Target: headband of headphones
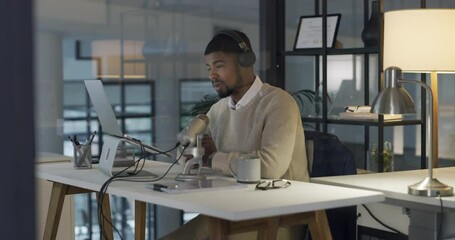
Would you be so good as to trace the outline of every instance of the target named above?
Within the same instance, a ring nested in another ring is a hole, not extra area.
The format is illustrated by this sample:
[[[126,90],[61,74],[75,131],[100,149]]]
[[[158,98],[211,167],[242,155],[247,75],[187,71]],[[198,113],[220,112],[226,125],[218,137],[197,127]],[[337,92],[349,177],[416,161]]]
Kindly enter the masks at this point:
[[[226,35],[232,39],[236,41],[239,46],[244,52],[248,51],[252,51],[251,50],[243,39],[239,34],[232,30],[222,30],[217,33],[217,35]]]
[[[232,30],[223,30],[219,32],[215,35],[225,35],[236,41],[237,45],[244,51],[238,55],[238,63],[243,67],[248,67],[253,66],[256,60],[256,57],[254,53],[243,39],[239,34]]]

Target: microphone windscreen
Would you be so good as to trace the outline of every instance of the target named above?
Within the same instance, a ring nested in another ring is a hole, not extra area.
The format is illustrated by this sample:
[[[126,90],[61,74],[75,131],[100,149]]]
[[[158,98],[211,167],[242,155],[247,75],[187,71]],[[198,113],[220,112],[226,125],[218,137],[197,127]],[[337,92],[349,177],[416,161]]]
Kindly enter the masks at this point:
[[[196,139],[198,134],[204,134],[206,130],[209,123],[209,118],[204,114],[199,114],[190,121],[190,122],[177,136],[178,141],[183,145],[188,145],[186,144],[195,145],[196,143]]]
[[[202,120],[203,120],[206,125],[209,125],[209,117],[208,119],[207,115],[203,114],[200,114],[196,116],[198,118]]]

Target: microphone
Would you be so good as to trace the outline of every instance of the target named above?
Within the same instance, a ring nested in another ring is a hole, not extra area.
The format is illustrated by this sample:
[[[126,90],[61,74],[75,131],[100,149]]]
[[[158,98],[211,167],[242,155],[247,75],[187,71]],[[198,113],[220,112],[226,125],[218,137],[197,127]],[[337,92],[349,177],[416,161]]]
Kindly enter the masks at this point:
[[[183,158],[178,161],[182,160],[181,163],[185,165],[182,173],[176,176],[176,180],[181,181],[191,181],[205,179],[205,176],[199,174],[202,168],[202,157],[204,154],[204,149],[201,145],[201,138],[197,136],[199,136],[205,132],[209,123],[209,118],[204,114],[199,114],[191,120],[189,124],[177,135],[177,140],[181,145],[178,150],[178,156],[183,156]],[[192,155],[192,158],[188,159],[184,154]]]
[[[205,132],[209,123],[209,118],[204,114],[199,114],[191,120],[191,121],[177,136],[177,140],[184,146],[188,146],[192,145],[193,146],[196,144],[197,140],[197,135]]]

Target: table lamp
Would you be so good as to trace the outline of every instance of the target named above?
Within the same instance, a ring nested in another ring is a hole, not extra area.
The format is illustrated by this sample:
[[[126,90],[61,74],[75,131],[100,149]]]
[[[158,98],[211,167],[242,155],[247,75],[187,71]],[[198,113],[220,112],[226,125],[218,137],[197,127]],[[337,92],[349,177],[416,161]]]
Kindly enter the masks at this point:
[[[408,93],[402,88],[401,83],[415,83],[426,89],[430,97],[430,104],[429,108],[430,114],[428,134],[431,147],[429,152],[428,167],[428,177],[420,182],[408,187],[408,193],[413,195],[428,196],[453,196],[453,188],[442,183],[433,177],[433,165],[437,167],[438,161],[438,100],[437,73],[455,72],[455,49],[453,45],[455,33],[455,10],[447,9],[415,9],[385,12],[384,17],[384,39],[383,58],[385,86],[373,103],[372,112],[383,114],[398,114],[415,113],[413,102]],[[419,81],[403,80],[401,74],[403,72],[430,73],[431,79],[431,88],[424,83]]]
[[[434,139],[433,122],[433,116],[432,105],[434,96],[431,88],[423,82],[411,80],[402,79],[402,72],[400,68],[392,66],[387,68],[384,72],[384,81],[385,85],[373,102],[371,112],[382,114],[410,114],[415,113],[414,103],[408,92],[402,87],[402,83],[411,83],[419,85],[427,90],[429,97],[429,106],[428,125],[430,126],[428,129],[429,143]],[[433,178],[433,167],[432,160],[433,152],[437,151],[432,143],[429,153],[430,158],[428,160],[428,176],[418,183],[408,186],[408,193],[412,195],[425,196],[453,196],[453,188],[444,184],[435,178]]]
[[[402,69],[403,72],[424,73],[430,73],[431,86],[434,95],[433,104],[433,127],[434,137],[433,141],[434,149],[438,150],[438,92],[437,73],[455,72],[455,50],[453,43],[455,39],[455,9],[411,9],[386,12],[384,15],[384,39],[383,62],[384,69],[390,66],[396,66]],[[433,166],[438,167],[438,151],[433,151]]]

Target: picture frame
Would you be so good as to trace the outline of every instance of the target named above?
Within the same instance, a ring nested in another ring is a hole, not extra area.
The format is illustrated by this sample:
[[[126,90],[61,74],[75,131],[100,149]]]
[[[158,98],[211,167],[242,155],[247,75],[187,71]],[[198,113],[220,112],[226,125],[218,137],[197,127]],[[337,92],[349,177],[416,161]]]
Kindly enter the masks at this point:
[[[299,22],[296,36],[294,46],[294,50],[305,49],[314,49],[323,47],[322,42],[322,29],[323,15],[315,15],[313,16],[301,16]],[[341,18],[341,14],[338,13],[334,14],[327,14],[327,48],[333,48],[335,45],[337,35],[340,21]]]

